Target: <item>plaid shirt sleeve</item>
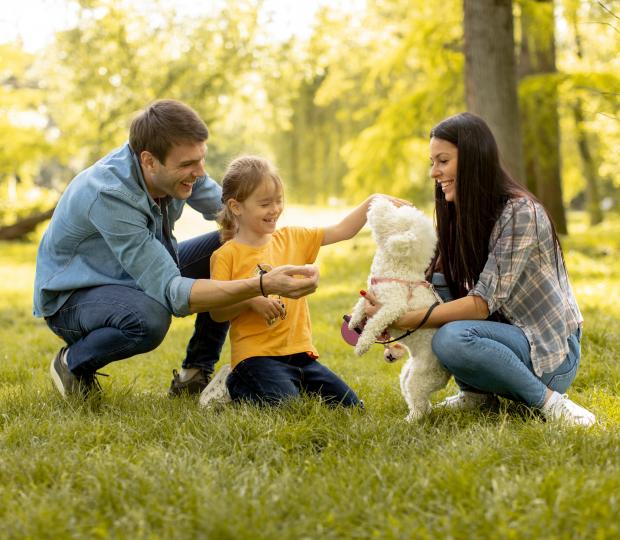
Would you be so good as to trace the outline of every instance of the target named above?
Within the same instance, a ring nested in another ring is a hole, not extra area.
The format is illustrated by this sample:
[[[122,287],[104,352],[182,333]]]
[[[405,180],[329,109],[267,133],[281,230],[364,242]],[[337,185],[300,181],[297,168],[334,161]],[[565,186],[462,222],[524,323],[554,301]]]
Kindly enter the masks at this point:
[[[488,304],[490,314],[498,311],[510,297],[530,257],[532,250],[538,246],[538,228],[535,208],[533,202],[526,199],[520,199],[516,201],[511,201],[507,204],[491,234],[488,259],[476,285],[470,292],[483,298]]]

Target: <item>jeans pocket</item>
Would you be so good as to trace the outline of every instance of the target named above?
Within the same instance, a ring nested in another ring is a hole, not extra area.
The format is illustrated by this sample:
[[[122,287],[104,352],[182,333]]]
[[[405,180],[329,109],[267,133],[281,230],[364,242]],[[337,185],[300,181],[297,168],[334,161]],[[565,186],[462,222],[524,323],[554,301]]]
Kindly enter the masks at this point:
[[[558,392],[563,393],[567,390],[574,380],[579,366],[579,357],[575,358],[570,356],[553,372],[543,374],[542,380],[546,385],[550,389]]]
[[[560,393],[565,393],[565,392],[575,379],[577,370],[577,366],[575,365],[568,372],[559,374],[553,373],[547,385],[550,389],[554,390]]]

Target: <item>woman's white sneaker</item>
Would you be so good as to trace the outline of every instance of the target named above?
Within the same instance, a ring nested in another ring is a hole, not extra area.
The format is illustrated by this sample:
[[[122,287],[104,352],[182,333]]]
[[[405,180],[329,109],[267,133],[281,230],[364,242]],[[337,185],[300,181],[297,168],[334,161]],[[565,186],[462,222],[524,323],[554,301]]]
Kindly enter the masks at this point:
[[[570,400],[566,394],[560,394],[555,391],[541,410],[544,416],[548,421],[561,422],[569,425],[592,426],[596,421],[595,415],[583,407]]]

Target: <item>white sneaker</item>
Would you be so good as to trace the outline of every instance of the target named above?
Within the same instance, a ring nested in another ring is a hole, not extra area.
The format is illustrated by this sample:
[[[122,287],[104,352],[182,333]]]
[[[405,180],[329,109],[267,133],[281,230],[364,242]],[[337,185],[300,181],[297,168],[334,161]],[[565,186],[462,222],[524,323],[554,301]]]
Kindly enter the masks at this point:
[[[220,404],[225,404],[231,401],[230,395],[226,386],[226,379],[231,371],[230,364],[226,364],[220,368],[220,369],[202,392],[201,392],[199,400],[199,406],[204,407],[208,407]]]
[[[488,409],[495,410],[499,408],[499,400],[495,395],[491,394],[464,391],[460,390],[458,394],[448,397],[443,401],[436,405],[437,408],[443,408],[452,410],[469,411],[479,409]]]
[[[570,400],[566,394],[560,394],[556,392],[550,399],[547,405],[543,406],[542,413],[548,421],[553,421],[562,422],[569,425],[592,426],[596,421],[595,415],[583,407]]]

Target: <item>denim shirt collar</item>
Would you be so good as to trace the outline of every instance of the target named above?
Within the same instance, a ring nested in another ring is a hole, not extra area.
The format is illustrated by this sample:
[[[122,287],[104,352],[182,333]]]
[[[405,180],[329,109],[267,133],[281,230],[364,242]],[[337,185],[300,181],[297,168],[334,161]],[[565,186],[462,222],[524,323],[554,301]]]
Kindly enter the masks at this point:
[[[157,214],[161,214],[161,210],[160,206],[157,202],[151,195],[148,189],[138,157],[129,144],[126,146],[128,146],[135,169],[137,173],[138,183],[143,190],[146,194],[150,206],[152,211]],[[171,197],[167,196],[161,199],[162,204],[167,204]]]

